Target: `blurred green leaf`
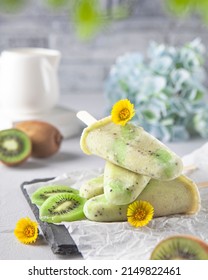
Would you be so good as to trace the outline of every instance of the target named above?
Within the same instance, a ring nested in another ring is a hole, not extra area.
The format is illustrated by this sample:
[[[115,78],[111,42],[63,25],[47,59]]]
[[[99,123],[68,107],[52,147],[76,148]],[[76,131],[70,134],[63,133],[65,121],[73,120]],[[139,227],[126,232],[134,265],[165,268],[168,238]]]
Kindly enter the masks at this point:
[[[48,5],[52,6],[54,8],[58,8],[66,6],[69,2],[72,2],[69,0],[43,0],[46,1]]]
[[[166,4],[168,8],[171,12],[173,12],[178,15],[182,15],[187,14],[191,10],[193,5],[195,1],[196,0],[165,0],[166,2]]]
[[[16,12],[23,8],[29,1],[27,0],[0,0],[0,9],[6,12]]]
[[[166,5],[170,11],[179,16],[188,14],[192,13],[196,13],[200,14],[202,18],[205,23],[208,23],[208,1],[206,0],[165,0]]]
[[[73,6],[73,11],[72,9],[71,14],[76,30],[77,34],[81,39],[85,40],[90,38],[94,36],[107,22],[107,18],[105,14],[103,12],[100,5],[100,1],[94,0],[77,0],[79,1],[75,1],[75,3]]]
[[[111,12],[111,16],[110,16],[112,20],[120,20],[126,18],[130,15],[130,8],[128,4],[122,4],[118,6],[113,8]]]
[[[203,19],[206,24],[208,23],[208,1],[206,0],[197,0],[199,1],[195,1],[195,5],[196,11],[198,11],[201,15]]]

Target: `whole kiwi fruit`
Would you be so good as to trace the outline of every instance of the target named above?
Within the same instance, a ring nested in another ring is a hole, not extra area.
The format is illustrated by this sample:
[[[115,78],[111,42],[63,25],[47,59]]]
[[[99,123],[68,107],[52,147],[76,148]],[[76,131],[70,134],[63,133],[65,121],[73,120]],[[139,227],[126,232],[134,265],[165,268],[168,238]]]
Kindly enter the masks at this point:
[[[208,244],[199,238],[195,236],[189,235],[174,235],[176,236],[171,236],[165,239],[164,239],[158,243],[152,252],[150,258],[152,260],[208,260]]]
[[[55,127],[49,123],[37,120],[33,120],[29,121],[23,121],[16,124],[15,127],[20,130],[27,134],[31,140],[32,144],[32,151],[31,156],[37,158],[44,158],[49,157],[53,155],[58,152],[59,149],[63,139],[63,137],[59,130]]]

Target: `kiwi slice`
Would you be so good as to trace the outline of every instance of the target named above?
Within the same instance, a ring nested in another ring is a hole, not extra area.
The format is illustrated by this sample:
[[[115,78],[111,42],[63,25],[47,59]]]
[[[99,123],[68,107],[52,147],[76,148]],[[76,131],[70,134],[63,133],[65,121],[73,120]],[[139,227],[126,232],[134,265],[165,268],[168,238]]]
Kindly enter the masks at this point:
[[[40,210],[40,214],[39,216],[42,221],[50,223],[59,223],[64,221],[68,222],[82,219],[85,217],[83,211],[83,207],[85,203],[86,199],[83,198],[76,194],[68,193],[59,193],[61,194],[57,194],[50,197],[41,205]]]
[[[8,130],[4,130],[0,131],[0,161],[5,164],[9,166],[14,166],[19,164],[23,162],[30,156],[32,148],[31,141],[29,137],[23,132],[17,129],[6,129]]]
[[[75,189],[68,186],[60,185],[52,185],[48,186],[45,186],[41,187],[35,191],[32,195],[31,199],[32,203],[37,204],[35,205],[41,206],[45,200],[49,198],[50,196],[55,195],[61,193],[71,193],[78,194],[79,192],[79,191]]]
[[[200,239],[194,236],[184,235],[176,235],[178,236],[173,236],[163,240],[156,246],[151,255],[150,259],[153,260],[208,260],[208,244],[203,241]]]

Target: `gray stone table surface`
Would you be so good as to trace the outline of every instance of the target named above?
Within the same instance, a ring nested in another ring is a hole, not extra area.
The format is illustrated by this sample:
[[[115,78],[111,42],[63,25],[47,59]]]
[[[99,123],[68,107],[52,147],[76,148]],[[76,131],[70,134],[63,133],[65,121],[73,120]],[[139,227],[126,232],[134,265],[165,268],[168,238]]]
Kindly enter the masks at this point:
[[[28,216],[32,219],[35,219],[34,215],[21,191],[20,186],[22,182],[29,181],[38,178],[48,178],[63,174],[63,173],[78,170],[88,169],[102,167],[104,166],[104,161],[98,157],[92,156],[90,157],[83,154],[80,148],[79,143],[80,134],[71,138],[64,140],[59,152],[51,158],[43,159],[30,159],[25,163],[20,166],[14,168],[10,168],[0,164],[0,260],[20,260],[24,259],[33,260],[43,259],[42,260],[70,259],[69,256],[54,255],[44,238],[40,238],[36,245],[24,245],[18,242],[13,233],[16,223],[20,218]],[[72,94],[60,96],[60,104],[72,109],[76,111],[85,109],[97,118],[101,117],[104,113],[104,105],[105,103],[103,95],[101,94]],[[202,145],[206,141],[201,139],[179,143],[171,143],[167,145],[181,156],[189,153]]]

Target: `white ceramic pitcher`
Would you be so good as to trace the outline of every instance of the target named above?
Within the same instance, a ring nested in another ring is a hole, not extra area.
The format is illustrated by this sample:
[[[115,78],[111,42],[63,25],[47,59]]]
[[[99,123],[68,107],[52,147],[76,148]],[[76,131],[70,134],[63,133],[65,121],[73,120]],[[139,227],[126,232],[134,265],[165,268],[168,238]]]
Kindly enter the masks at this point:
[[[61,56],[60,52],[56,50],[37,48],[24,48],[20,49],[12,49],[3,51],[0,58],[0,110],[7,115],[13,117],[17,117],[30,114],[36,114],[46,112],[55,106],[59,97],[59,87],[57,74],[57,70]]]

